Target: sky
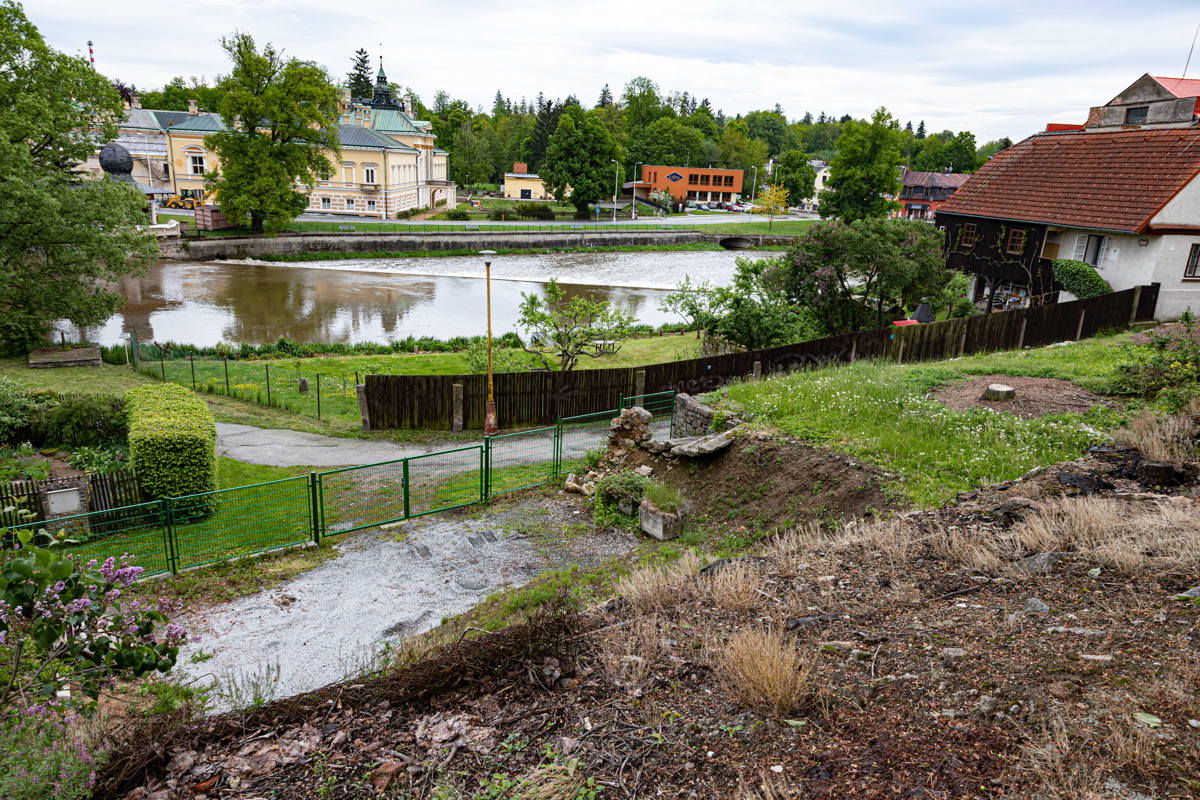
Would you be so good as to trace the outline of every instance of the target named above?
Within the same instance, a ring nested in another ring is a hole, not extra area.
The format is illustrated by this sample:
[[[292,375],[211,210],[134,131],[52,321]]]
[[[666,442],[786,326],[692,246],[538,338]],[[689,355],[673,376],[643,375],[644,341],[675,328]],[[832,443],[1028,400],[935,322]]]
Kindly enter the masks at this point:
[[[686,90],[731,115],[780,105],[793,121],[807,112],[864,117],[883,104],[902,122],[925,119],[928,130],[972,130],[980,143],[1006,135],[1017,141],[1053,122],[1083,122],[1090,106],[1104,104],[1142,74],[1181,76],[1200,17],[1200,4],[1192,0],[991,2],[926,0],[913,4],[888,0],[780,0],[606,1],[358,0],[348,3],[311,0],[105,0],[25,0],[26,12],[53,48],[86,56],[88,39],[94,41],[96,67],[107,75],[144,88],[156,88],[175,75],[215,77],[228,69],[219,38],[236,30],[275,44],[294,56],[323,64],[336,79],[345,78],[353,51],[363,46],[375,60],[381,53],[390,81],[413,88],[427,104],[438,89],[488,110],[498,89],[512,99],[574,95],[591,106],[607,82],[616,94],[631,77],[647,75],[665,92]],[[1200,54],[1193,58],[1187,75],[1200,78]]]

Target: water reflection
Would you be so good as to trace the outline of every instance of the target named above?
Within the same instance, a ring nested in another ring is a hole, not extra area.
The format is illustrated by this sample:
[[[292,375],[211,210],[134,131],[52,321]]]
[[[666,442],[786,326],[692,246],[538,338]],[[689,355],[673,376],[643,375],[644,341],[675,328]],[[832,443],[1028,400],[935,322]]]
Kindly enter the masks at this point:
[[[102,327],[87,331],[88,338],[106,344],[118,343],[133,329],[143,341],[172,341],[208,345],[222,341],[267,342],[285,336],[293,340],[337,342],[378,341],[425,335],[443,338],[484,333],[485,288],[482,278],[357,271],[310,267],[215,263],[164,263],[150,267],[143,277],[122,279],[118,290],[128,298],[125,306]],[[655,325],[676,320],[658,310],[658,303],[665,290],[562,283],[568,294],[610,300],[646,323]],[[526,280],[492,280],[493,325],[496,332],[515,330],[522,292],[544,291],[544,283]]]

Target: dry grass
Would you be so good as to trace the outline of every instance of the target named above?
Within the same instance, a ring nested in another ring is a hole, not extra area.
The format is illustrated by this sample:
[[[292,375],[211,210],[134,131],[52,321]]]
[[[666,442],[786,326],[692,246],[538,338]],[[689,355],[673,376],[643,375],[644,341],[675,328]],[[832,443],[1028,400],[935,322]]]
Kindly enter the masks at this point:
[[[745,705],[772,716],[780,716],[796,712],[806,707],[814,696],[814,688],[810,681],[814,668],[814,661],[811,656],[802,656],[793,640],[777,631],[763,628],[747,628],[732,634],[725,646],[714,654],[715,670],[727,693]]]
[[[1200,401],[1194,401],[1190,415],[1171,416],[1146,412],[1135,418],[1114,433],[1114,439],[1118,444],[1136,448],[1144,458],[1154,461],[1170,462],[1178,465],[1200,460],[1200,442],[1196,439],[1200,432],[1194,418],[1200,414]]]
[[[658,657],[661,647],[660,618],[651,615],[632,618],[630,624],[602,633],[598,650],[606,676],[616,685],[633,694],[638,694],[652,676],[654,664]]]
[[[523,800],[574,800],[588,782],[579,769],[578,760],[572,759],[564,763],[555,763],[542,765],[523,776],[519,782],[519,792],[517,796]]]
[[[693,552],[689,551],[672,563],[638,570],[618,582],[615,588],[616,594],[626,599],[634,609],[642,613],[650,613],[674,606],[690,596],[696,575],[703,564],[701,558]]]
[[[762,580],[757,568],[741,563],[733,563],[704,577],[703,587],[704,595],[707,599],[718,607],[735,612],[751,611],[759,607],[764,598],[760,591]]]
[[[742,784],[737,795],[737,800],[790,800],[799,796],[797,790],[789,787],[785,781],[769,773],[763,773],[750,785]]]

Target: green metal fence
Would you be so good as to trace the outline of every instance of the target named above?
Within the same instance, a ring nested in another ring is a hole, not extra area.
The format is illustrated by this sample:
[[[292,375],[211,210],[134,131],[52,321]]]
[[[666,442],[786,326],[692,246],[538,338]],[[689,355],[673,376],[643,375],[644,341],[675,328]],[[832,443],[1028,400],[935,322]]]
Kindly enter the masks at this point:
[[[84,560],[129,556],[150,575],[178,572],[199,566],[320,541],[326,538],[487,501],[494,496],[557,482],[564,474],[581,469],[587,452],[605,446],[611,421],[620,408],[560,420],[556,426],[489,437],[479,444],[372,464],[315,472],[290,478],[12,526],[3,546],[11,547],[15,530],[45,528],[54,533],[62,532],[63,547]],[[655,426],[661,426],[671,407],[665,402],[670,392],[622,399],[621,408],[642,404],[655,415]]]

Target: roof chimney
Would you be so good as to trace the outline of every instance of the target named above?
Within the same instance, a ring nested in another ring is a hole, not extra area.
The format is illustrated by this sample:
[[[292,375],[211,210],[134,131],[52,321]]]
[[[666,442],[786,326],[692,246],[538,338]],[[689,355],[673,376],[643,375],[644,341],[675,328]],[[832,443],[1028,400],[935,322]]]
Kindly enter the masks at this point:
[[[188,104],[188,113],[194,116],[198,114],[198,105],[196,99],[189,99]]]
[[[513,173],[528,173],[528,166],[526,162],[515,162],[513,166]]]
[[[133,92],[130,99],[130,108],[142,108],[139,95]]]

